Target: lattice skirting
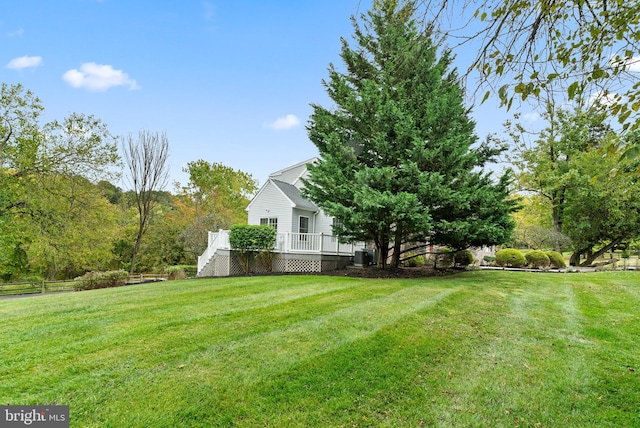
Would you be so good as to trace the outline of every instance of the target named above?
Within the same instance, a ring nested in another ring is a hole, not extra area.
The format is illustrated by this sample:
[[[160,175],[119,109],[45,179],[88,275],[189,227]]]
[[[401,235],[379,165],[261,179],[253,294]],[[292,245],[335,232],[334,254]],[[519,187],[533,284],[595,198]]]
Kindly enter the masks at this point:
[[[250,257],[250,265],[249,269],[250,273],[282,272],[299,273],[313,273],[333,270],[343,268],[352,262],[351,257],[325,256],[310,254],[283,254],[273,253],[272,258],[271,269],[269,269],[268,260],[263,259],[261,260],[253,256]],[[243,269],[243,264],[236,253],[226,250],[218,250],[211,264],[214,265],[209,268],[204,276],[234,276],[243,275],[247,272]]]
[[[320,260],[298,259],[286,259],[278,257],[274,259],[273,268],[273,272],[289,272],[296,273],[321,272],[321,267],[322,265]]]

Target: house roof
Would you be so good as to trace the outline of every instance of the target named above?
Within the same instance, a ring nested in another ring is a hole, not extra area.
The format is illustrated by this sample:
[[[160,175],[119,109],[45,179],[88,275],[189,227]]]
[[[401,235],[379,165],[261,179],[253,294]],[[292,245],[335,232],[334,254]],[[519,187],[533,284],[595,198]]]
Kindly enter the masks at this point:
[[[292,169],[297,168],[301,166],[305,166],[310,163],[314,163],[318,161],[319,159],[318,157],[314,157],[295,164],[269,174],[270,178],[281,174]]]
[[[270,180],[294,205],[294,207],[311,211],[319,211],[318,207],[310,201],[304,198],[301,194],[299,189],[295,186],[291,184],[281,181],[270,178]]]
[[[307,160],[290,166],[269,174],[269,178],[273,179],[277,179],[281,181],[289,182],[291,184],[297,184],[301,177],[306,173],[307,169],[307,165],[311,163],[314,164],[318,162],[319,158],[315,157]],[[295,176],[286,181],[280,178],[282,176],[297,168],[299,170]]]

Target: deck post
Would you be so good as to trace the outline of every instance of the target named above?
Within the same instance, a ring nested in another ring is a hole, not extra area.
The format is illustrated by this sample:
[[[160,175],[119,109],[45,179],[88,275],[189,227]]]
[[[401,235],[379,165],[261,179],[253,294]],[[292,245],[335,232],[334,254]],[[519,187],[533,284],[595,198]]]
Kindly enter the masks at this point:
[[[323,245],[324,239],[324,235],[321,231],[320,236],[320,254],[324,253],[323,252]]]

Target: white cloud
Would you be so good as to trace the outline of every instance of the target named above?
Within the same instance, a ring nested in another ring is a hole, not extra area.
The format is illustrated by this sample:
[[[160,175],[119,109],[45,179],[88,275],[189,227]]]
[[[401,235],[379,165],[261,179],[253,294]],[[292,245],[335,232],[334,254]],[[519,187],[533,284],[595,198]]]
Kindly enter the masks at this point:
[[[538,120],[540,116],[537,112],[530,112],[532,113],[527,113],[522,115],[522,119],[527,122],[534,122]]]
[[[640,72],[640,56],[637,56],[626,59],[622,58],[617,55],[615,55],[610,58],[610,66],[614,68],[614,69],[618,69],[624,66],[627,72]]]
[[[640,56],[636,56],[627,61],[627,70],[633,72],[640,72]]]
[[[621,96],[614,92],[609,92],[607,93],[600,91],[593,94],[589,97],[589,104],[592,105],[597,102],[603,106],[610,106],[621,100]]]
[[[296,127],[300,125],[300,121],[295,115],[289,114],[279,118],[273,122],[266,125],[275,130],[287,130]]]
[[[122,86],[128,86],[130,90],[134,90],[139,89],[137,82],[129,77],[128,74],[120,70],[113,69],[111,65],[103,65],[90,62],[81,65],[80,70],[74,69],[69,70],[63,74],[63,79],[74,88],[85,88],[96,91],[105,91],[111,87]]]
[[[34,68],[40,66],[42,63],[42,57],[38,56],[22,56],[24,57],[13,58],[6,66],[6,68],[20,70],[27,68]]]

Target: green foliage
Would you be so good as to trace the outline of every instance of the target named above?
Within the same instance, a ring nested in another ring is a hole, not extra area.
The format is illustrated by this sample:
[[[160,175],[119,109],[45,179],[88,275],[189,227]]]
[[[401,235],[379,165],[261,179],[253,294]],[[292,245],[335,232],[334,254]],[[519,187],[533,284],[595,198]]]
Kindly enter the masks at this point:
[[[97,272],[89,272],[80,277],[76,278],[76,282],[74,285],[76,291],[116,287],[125,285],[129,275],[125,270],[118,270],[117,271]]]
[[[408,267],[420,267],[425,265],[425,257],[422,255],[416,255],[418,256],[413,256],[405,261],[404,265]]]
[[[248,225],[240,224],[232,226],[230,230],[229,241],[232,248],[233,249],[240,252],[257,251],[271,251],[276,240],[276,231],[272,226],[266,225]]]
[[[492,264],[495,262],[495,257],[493,256],[484,256],[483,259],[483,261],[487,263]]]
[[[208,231],[216,231],[220,229],[228,229],[234,224],[246,223],[247,219],[245,210],[251,197],[257,189],[257,181],[249,174],[239,170],[235,170],[220,163],[212,163],[202,160],[189,162],[183,170],[190,176],[187,186],[181,187],[176,203],[176,210],[180,215],[171,219],[182,228],[178,236],[179,242],[194,260],[207,248]]]
[[[246,274],[250,269],[250,253],[257,252],[261,263],[270,270],[271,253],[276,240],[277,232],[272,226],[266,225],[241,225],[233,225],[230,230],[229,241],[232,249],[238,253],[242,265]]]
[[[0,239],[0,273],[7,275],[37,274],[49,279],[74,277],[87,271],[107,268],[111,261],[112,241],[119,228],[116,208],[108,203],[100,187],[93,184],[101,179],[115,178],[114,167],[120,166],[115,140],[103,122],[93,116],[73,113],[61,121],[55,120],[41,125],[39,118],[43,110],[39,100],[29,91],[25,91],[21,85],[10,86],[2,84],[0,99],[0,225],[2,232]]]
[[[505,267],[521,267],[526,266],[527,262],[524,255],[520,251],[516,249],[501,249],[496,253],[495,258],[495,262],[498,266]]]
[[[545,253],[549,259],[550,261],[550,265],[555,268],[564,268],[566,267],[566,263],[564,258],[562,254],[558,252],[554,251],[546,251]]]
[[[506,242],[514,226],[509,215],[515,204],[508,199],[509,176],[505,174],[495,182],[490,174],[482,172],[484,166],[502,151],[477,142],[457,74],[450,70],[453,58],[448,50],[440,52],[429,31],[418,32],[410,4],[399,6],[397,1],[374,2],[373,10],[363,17],[363,26],[354,21],[356,49],[343,40],[341,56],[347,72],[343,73],[331,65],[325,87],[335,105],[330,108],[314,105],[308,128],[310,140],[316,145],[322,158],[317,164],[309,166],[310,177],[303,193],[326,213],[339,219],[340,225],[335,232],[343,237],[374,242],[384,268],[391,248],[394,255],[391,265],[396,267],[400,260],[400,250],[403,243],[425,241],[457,248]]]
[[[570,0],[561,2],[505,0],[484,0],[480,2],[465,3],[456,1],[444,1],[442,8],[449,7],[452,14],[471,16],[465,24],[456,20],[457,29],[445,28],[450,23],[442,18],[434,25],[446,34],[451,33],[463,40],[478,39],[477,55],[471,62],[479,73],[481,82],[490,88],[483,101],[494,91],[506,107],[510,108],[514,101],[541,99],[544,92],[563,96],[559,103],[581,100],[590,96],[601,97],[600,109],[623,124],[623,130],[637,129],[640,124],[640,87],[637,83],[636,68],[640,46],[640,5],[636,2],[597,0],[588,1]],[[450,13],[427,11],[428,15],[450,18]],[[410,1],[417,6],[428,8],[431,2]]]
[[[468,249],[464,249],[456,252],[454,257],[455,263],[455,265],[459,266],[463,266],[465,267],[470,265],[474,263],[474,257],[472,252]]]
[[[565,236],[570,239],[572,248],[571,265],[589,265],[600,255],[623,242],[631,240],[640,235],[640,186],[632,162],[609,154],[609,149],[619,146],[621,138],[607,125],[605,116],[595,109],[566,111],[549,104],[544,117],[549,124],[532,143],[525,139],[526,131],[521,125],[509,125],[508,129],[515,145],[519,147],[518,154],[513,160],[515,166],[520,170],[518,179],[522,188],[537,192],[540,197],[548,200],[547,211],[552,221],[553,234],[555,241],[554,250],[559,251],[565,246],[559,238]]]
[[[179,279],[192,278],[196,276],[197,272],[197,266],[189,265],[178,265],[174,266],[170,266],[165,268],[165,272],[169,275],[169,279],[173,280],[175,279]]]
[[[21,84],[9,85],[3,82],[0,88],[0,169],[7,167],[18,171],[17,166],[23,156],[34,156],[34,142],[38,134],[38,120],[44,109],[39,99],[30,91],[25,89]],[[29,153],[23,153],[28,149]]]
[[[435,261],[435,269],[449,269],[455,266],[455,250],[445,247],[439,247],[434,255]]]
[[[533,268],[541,268],[545,269],[549,267],[550,263],[550,259],[544,251],[537,250],[528,251],[525,255],[525,260],[526,258],[527,265]]]
[[[215,213],[217,223],[210,229],[215,230],[228,228],[232,225],[246,222],[246,213],[245,209],[258,187],[257,182],[251,175],[245,172],[231,168],[220,163],[212,163],[202,160],[189,162],[183,171],[189,173],[189,182],[187,187],[183,189],[186,196],[188,196],[191,202],[199,207],[199,217],[205,217]]]

